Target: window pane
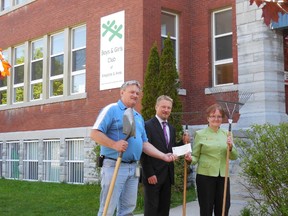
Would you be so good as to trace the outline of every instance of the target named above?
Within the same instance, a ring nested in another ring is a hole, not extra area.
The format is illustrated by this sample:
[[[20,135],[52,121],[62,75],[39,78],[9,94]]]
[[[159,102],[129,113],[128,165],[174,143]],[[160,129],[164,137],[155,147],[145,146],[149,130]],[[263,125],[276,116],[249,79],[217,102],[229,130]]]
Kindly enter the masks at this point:
[[[51,36],[51,54],[53,55],[61,53],[65,52],[64,51],[64,34],[62,33],[60,34],[56,34],[58,35]]]
[[[176,26],[175,19],[176,19],[175,15],[164,13],[162,13],[161,16],[161,35],[166,35],[170,34],[170,36],[175,37],[176,37],[176,33],[175,24]]]
[[[170,38],[171,41],[173,45],[172,44],[173,47],[173,51],[175,57],[176,54],[176,40],[174,40]],[[162,44],[161,49],[165,48],[164,47],[164,42],[166,38],[167,37],[161,37],[161,46]]]
[[[15,4],[25,3],[27,0],[16,0],[16,3]]]
[[[32,100],[41,99],[42,97],[41,98],[42,94],[42,83],[38,83],[36,84],[32,84],[31,87],[32,89],[31,94],[31,98]]]
[[[215,13],[215,34],[217,35],[232,32],[232,10],[226,10],[228,11],[224,11],[217,13]]]
[[[73,55],[72,64],[72,71],[76,71],[85,69],[86,59],[86,49],[83,49],[75,51],[71,54]]]
[[[7,79],[3,79],[1,80],[0,78],[0,89],[2,87],[6,87],[7,85]]]
[[[232,35],[228,35],[228,36],[218,38],[217,37],[215,41],[216,45],[216,61],[226,59],[232,58]]]
[[[4,90],[0,91],[0,105],[4,105],[7,104],[7,90]]]
[[[74,75],[72,78],[72,93],[81,93],[85,92],[85,81],[86,77],[84,72],[83,74],[78,75]]]
[[[37,180],[38,178],[38,141],[33,141],[31,142],[24,142],[24,159],[23,161],[24,177],[22,178],[32,180]]]
[[[46,181],[59,182],[60,180],[60,141],[58,140],[46,140],[48,141],[44,141],[44,162],[43,160],[44,168],[44,180]]]
[[[18,87],[14,89],[14,102],[22,102],[24,99],[24,88],[22,87]]]
[[[50,96],[56,96],[63,95],[63,79],[60,79],[56,80],[52,80],[51,83],[50,88],[51,86],[50,92]]]
[[[288,71],[288,33],[287,31],[283,34],[285,34],[284,41],[284,70],[287,71]]]
[[[43,58],[43,41],[41,40],[37,41],[36,41],[32,43],[32,60],[41,59]]]
[[[42,79],[42,76],[43,72],[42,74],[43,68],[43,61],[42,60],[38,61],[32,62],[31,69],[31,78],[32,82],[34,80]]]
[[[216,66],[216,84],[218,85],[222,84],[233,83],[233,64],[231,63],[227,64],[219,65]]]
[[[14,64],[16,65],[20,64],[24,64],[25,55],[24,50],[24,46],[20,46],[20,47],[15,48],[15,55]]]
[[[63,74],[64,68],[64,55],[61,55],[53,57],[51,59],[51,76],[53,76]]]
[[[14,69],[14,84],[16,84],[23,83],[24,81],[24,65],[16,67]]]
[[[8,178],[13,178],[18,179],[19,177],[19,153],[20,147],[19,143],[7,143],[7,150],[6,169],[8,173]]]
[[[10,0],[2,0],[2,8],[0,9],[5,10],[9,8],[10,8],[11,4],[10,6]]]
[[[79,28],[73,29],[73,47],[71,48],[75,49],[83,47],[86,47],[86,27],[84,26]]]

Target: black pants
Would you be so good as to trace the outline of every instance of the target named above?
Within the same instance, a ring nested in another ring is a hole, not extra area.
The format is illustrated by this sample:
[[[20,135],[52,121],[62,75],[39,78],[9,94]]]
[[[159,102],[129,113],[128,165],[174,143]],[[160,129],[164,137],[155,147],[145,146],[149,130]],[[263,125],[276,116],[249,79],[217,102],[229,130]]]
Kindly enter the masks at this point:
[[[216,177],[213,177],[197,174],[196,179],[197,188],[198,200],[200,208],[200,215],[203,216],[212,216],[213,211],[214,209],[214,215],[217,216],[221,216],[222,214],[223,197],[224,191],[224,186],[225,178],[220,176]],[[229,177],[227,183],[226,205],[225,211],[225,215],[228,216],[229,209],[230,207],[230,184]]]
[[[155,185],[150,185],[145,184],[144,187],[144,216],[169,216],[170,205],[171,195],[171,183],[169,179],[168,174],[165,182],[158,179],[159,182]]]

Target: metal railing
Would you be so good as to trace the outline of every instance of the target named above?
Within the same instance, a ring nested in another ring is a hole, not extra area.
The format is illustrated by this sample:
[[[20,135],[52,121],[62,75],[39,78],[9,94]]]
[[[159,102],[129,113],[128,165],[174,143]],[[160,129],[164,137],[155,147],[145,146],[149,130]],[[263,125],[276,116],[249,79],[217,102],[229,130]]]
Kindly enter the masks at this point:
[[[84,139],[66,139],[65,141],[67,148],[67,152],[68,156],[66,162],[65,160],[67,172],[67,181],[70,183],[83,183],[84,181]]]
[[[29,180],[38,180],[38,149],[39,141],[37,140],[34,140],[30,141],[25,141],[23,142],[24,146],[23,169],[24,167],[24,179]]]
[[[43,162],[44,168],[44,176],[43,180],[45,181],[54,182],[59,182],[60,180],[60,140],[58,139],[54,140],[45,140],[43,141],[44,147],[44,158]]]
[[[17,141],[13,141],[11,142],[7,142],[7,153],[6,158],[7,156],[6,162],[7,178],[10,179],[19,179],[19,157],[20,143]]]

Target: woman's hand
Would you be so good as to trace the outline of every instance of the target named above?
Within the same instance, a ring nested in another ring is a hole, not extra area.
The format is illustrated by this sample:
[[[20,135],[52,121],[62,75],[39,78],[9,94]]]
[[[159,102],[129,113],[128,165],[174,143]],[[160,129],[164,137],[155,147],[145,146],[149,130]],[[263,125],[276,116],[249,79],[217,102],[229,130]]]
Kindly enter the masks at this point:
[[[227,144],[229,148],[229,151],[233,151],[232,150],[234,144],[233,143],[233,138],[230,136],[228,136],[227,139]]]

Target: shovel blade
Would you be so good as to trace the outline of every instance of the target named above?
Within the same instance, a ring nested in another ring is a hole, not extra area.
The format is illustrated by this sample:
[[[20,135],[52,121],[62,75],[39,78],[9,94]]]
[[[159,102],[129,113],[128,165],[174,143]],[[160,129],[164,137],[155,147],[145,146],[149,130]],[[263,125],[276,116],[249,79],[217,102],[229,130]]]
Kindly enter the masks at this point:
[[[127,135],[127,136],[125,140],[128,140],[130,137],[135,136],[135,122],[134,118],[133,109],[131,108],[127,108],[124,113],[123,118],[123,133]]]

